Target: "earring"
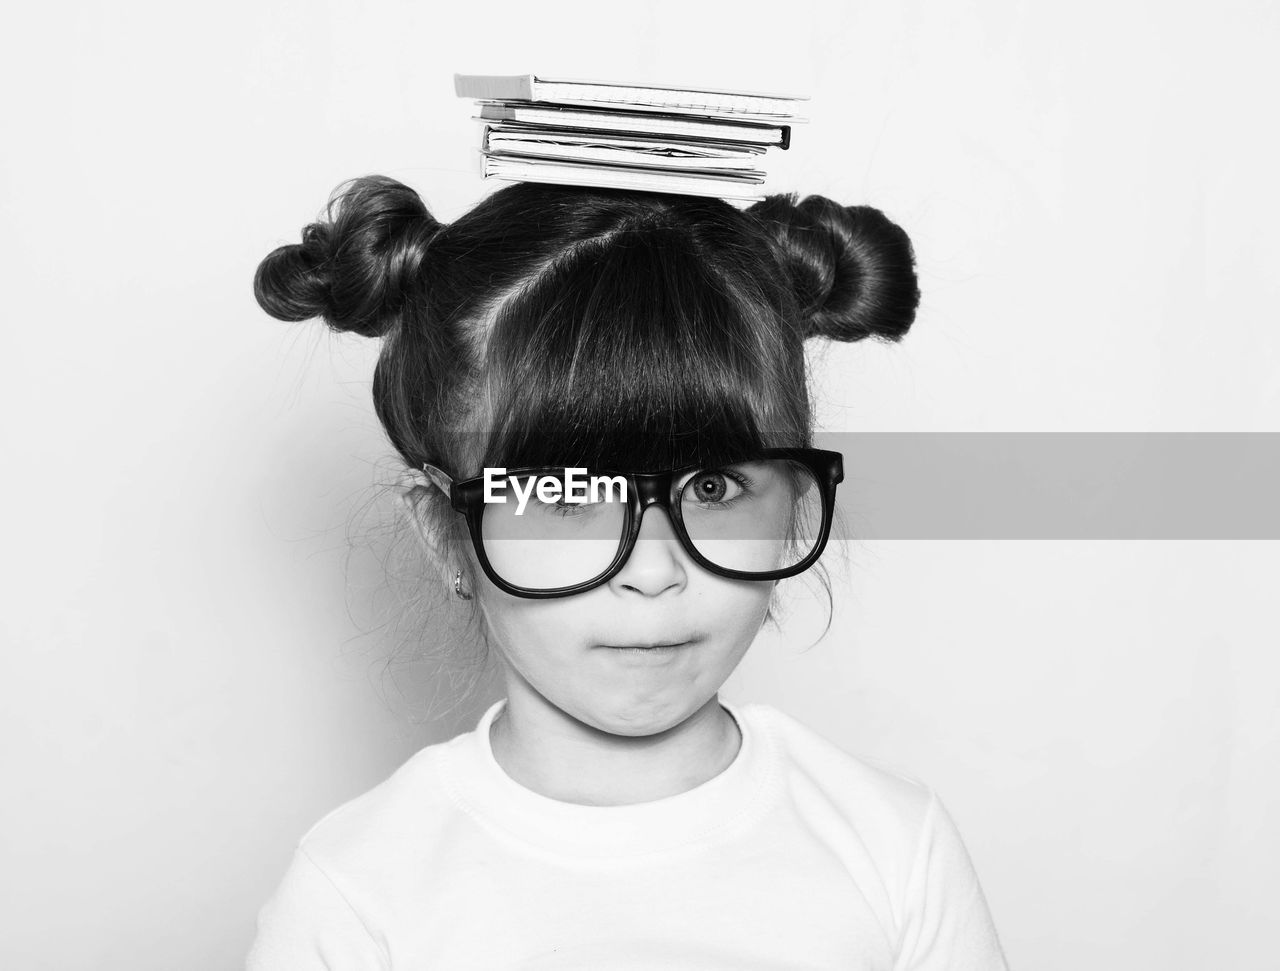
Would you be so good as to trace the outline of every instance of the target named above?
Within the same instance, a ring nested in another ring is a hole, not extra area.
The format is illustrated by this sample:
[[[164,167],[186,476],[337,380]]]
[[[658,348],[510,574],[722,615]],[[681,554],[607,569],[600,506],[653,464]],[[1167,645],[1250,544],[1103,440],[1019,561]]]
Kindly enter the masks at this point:
[[[453,587],[454,586],[455,595],[460,599],[465,600],[471,600],[473,596],[469,593],[464,593],[462,589],[462,583],[463,571],[459,568],[455,575]]]

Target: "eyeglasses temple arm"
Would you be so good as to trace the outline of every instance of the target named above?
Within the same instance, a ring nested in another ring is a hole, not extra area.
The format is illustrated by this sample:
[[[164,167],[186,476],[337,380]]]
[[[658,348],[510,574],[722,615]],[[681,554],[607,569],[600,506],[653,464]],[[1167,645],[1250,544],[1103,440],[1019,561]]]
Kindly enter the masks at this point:
[[[410,474],[415,481],[424,486],[435,486],[448,497],[452,498],[452,488],[454,484],[453,478],[440,468],[429,463],[423,463],[422,472],[416,469],[410,470]]]

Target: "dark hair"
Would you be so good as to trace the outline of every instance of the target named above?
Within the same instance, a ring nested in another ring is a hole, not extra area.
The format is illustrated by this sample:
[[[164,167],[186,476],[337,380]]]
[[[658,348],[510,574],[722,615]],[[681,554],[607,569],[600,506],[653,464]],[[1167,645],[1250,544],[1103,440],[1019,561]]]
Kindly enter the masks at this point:
[[[876,208],[840,205],[822,196],[773,195],[744,210],[714,198],[518,183],[498,190],[447,226],[435,220],[414,190],[388,177],[369,176],[338,187],[322,220],[304,227],[301,244],[281,246],[261,261],[254,292],[264,311],[285,321],[322,317],[331,328],[385,340],[372,382],[376,411],[396,451],[411,468],[430,461],[459,478],[480,474],[484,466],[536,464],[641,469],[714,461],[761,447],[812,444],[812,406],[805,372],[805,339],[898,341],[911,326],[919,300],[912,247],[906,234]]]

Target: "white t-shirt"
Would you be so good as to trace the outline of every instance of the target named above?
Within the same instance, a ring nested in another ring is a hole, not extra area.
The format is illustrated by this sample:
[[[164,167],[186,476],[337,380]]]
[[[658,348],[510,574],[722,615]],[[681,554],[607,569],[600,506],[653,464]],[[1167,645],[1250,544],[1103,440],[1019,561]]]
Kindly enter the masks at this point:
[[[645,803],[600,808],[547,798],[515,782],[493,758],[488,727],[506,700],[491,705],[474,730],[420,750],[385,782],[327,815],[302,838],[281,886],[260,913],[248,971],[522,969],[688,969],[726,971],[834,969],[1003,971],[1006,967],[982,891],[959,834],[932,790],[848,755],[793,718],[764,703],[732,705],[720,700],[739,725],[743,740],[735,760],[718,775],[687,792]]]

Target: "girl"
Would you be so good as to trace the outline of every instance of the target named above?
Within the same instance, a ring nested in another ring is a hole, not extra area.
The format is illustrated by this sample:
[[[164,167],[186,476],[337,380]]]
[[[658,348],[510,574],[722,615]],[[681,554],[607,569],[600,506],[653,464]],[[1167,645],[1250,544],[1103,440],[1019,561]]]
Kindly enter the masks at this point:
[[[874,208],[841,206],[823,197],[773,196],[743,211],[719,199],[523,184],[500,189],[450,225],[438,223],[411,189],[389,178],[355,179],[297,244],[276,249],[259,265],[254,292],[265,311],[287,321],[322,316],[332,328],[384,339],[372,387],[377,412],[393,445],[415,475],[402,500],[455,595],[477,607],[482,639],[500,658],[507,696],[484,712],[474,731],[423,749],[380,786],[327,815],[303,837],[279,890],[261,911],[249,969],[391,968],[1002,969],[1005,965],[977,878],[957,832],[931,789],[858,761],[771,705],[724,703],[717,694],[766,621],[778,581],[812,567],[828,539],[841,456],[815,449],[803,346],[806,338],[899,340],[912,323],[919,298],[909,238]],[[566,495],[570,468],[605,474],[617,492]]]

